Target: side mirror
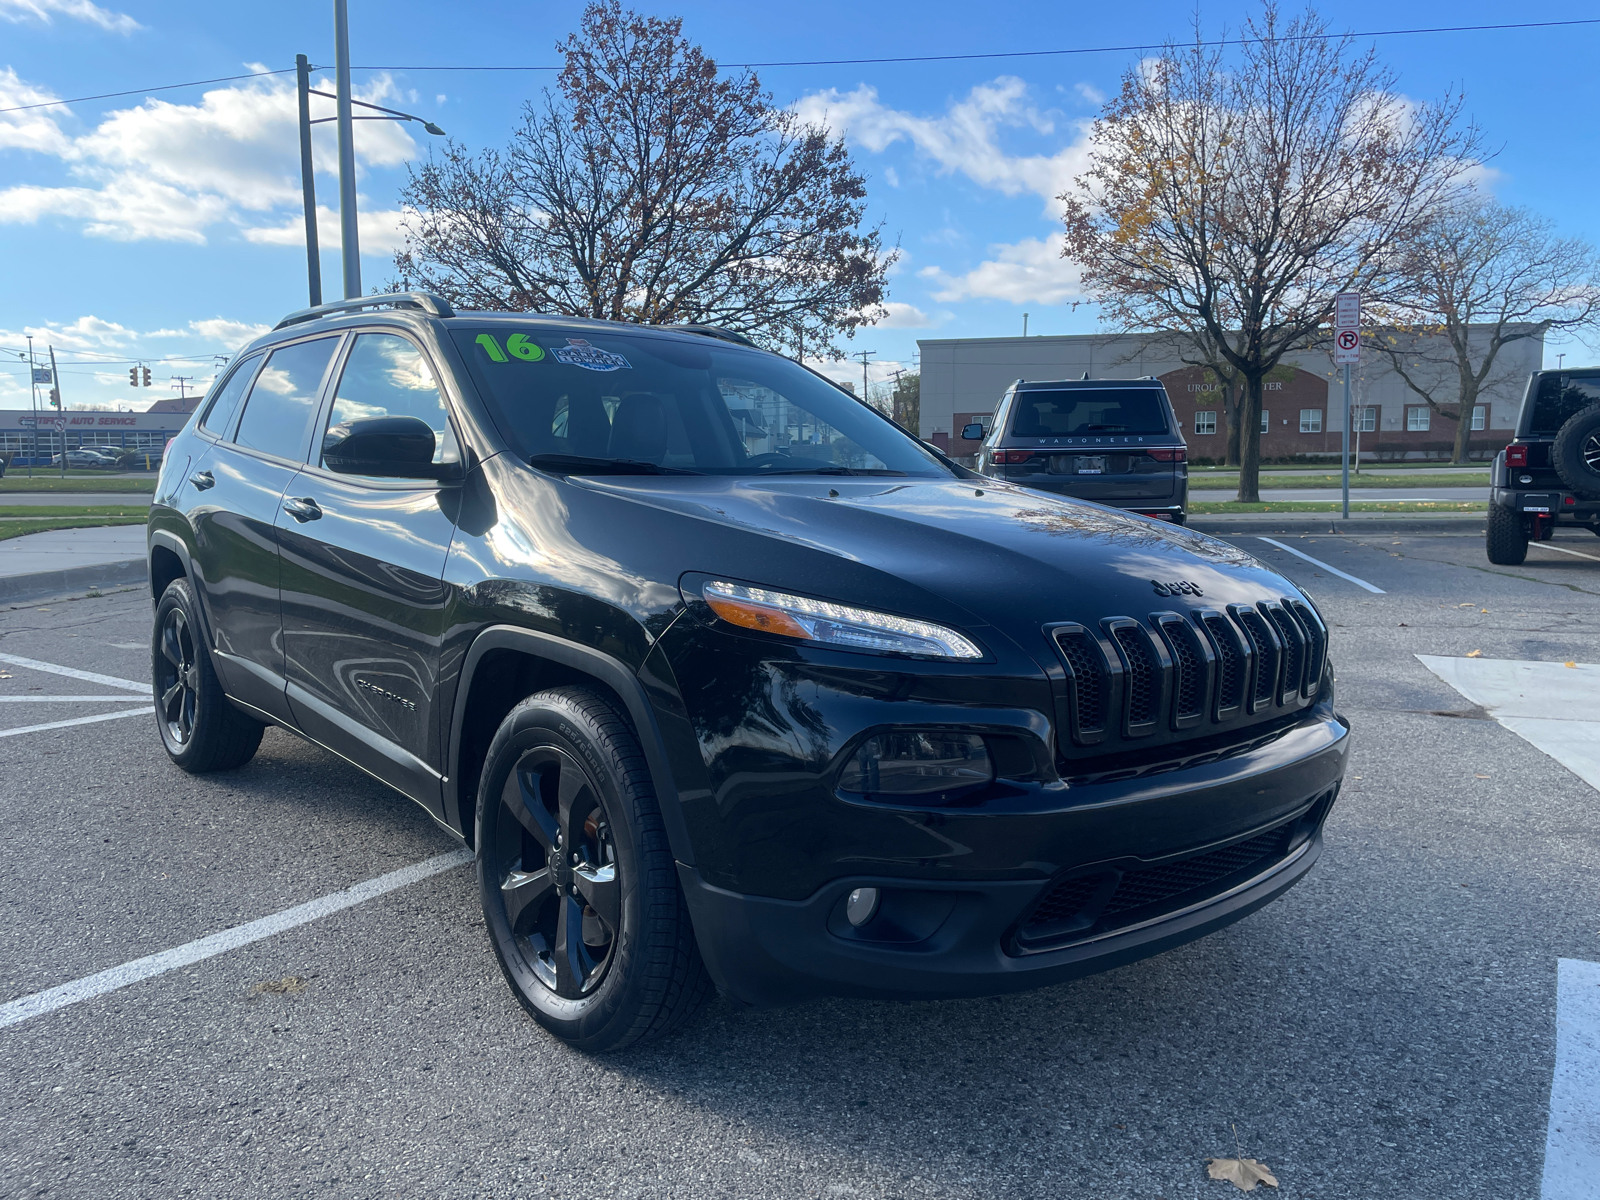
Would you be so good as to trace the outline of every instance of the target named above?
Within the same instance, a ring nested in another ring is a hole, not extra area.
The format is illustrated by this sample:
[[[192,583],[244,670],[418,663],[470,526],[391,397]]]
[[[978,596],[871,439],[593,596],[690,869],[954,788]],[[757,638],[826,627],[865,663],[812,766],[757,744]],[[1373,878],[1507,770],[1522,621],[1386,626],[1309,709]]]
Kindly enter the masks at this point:
[[[459,475],[460,463],[434,463],[435,437],[431,428],[419,418],[401,416],[363,419],[331,426],[323,439],[323,464],[328,469],[339,473],[380,477],[445,479]]]
[[[961,437],[965,440],[982,440],[984,436],[984,429],[981,423],[974,423],[964,425],[961,432]]]

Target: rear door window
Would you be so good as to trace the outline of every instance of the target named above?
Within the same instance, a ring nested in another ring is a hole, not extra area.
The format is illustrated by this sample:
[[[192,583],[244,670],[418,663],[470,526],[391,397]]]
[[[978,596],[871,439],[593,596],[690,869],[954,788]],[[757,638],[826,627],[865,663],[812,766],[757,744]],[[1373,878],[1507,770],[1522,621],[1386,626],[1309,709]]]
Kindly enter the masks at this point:
[[[1527,434],[1554,434],[1574,415],[1593,404],[1600,403],[1600,377],[1552,374],[1541,377]]]
[[[1152,388],[1082,388],[1055,390],[1027,390],[1016,392],[1013,402],[1011,436],[1037,438],[1134,434],[1158,434],[1168,432],[1163,392]]]
[[[303,459],[310,426],[316,412],[322,382],[340,337],[332,336],[294,344],[274,351],[253,382],[235,440],[238,445],[296,461]]]

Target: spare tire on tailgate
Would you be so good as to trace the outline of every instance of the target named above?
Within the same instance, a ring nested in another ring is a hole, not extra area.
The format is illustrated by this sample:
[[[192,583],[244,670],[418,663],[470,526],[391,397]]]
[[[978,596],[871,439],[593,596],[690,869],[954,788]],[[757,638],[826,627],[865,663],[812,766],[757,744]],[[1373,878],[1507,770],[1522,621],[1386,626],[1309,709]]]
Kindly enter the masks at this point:
[[[1595,404],[1575,414],[1562,424],[1551,446],[1551,463],[1563,482],[1576,493],[1589,499],[1600,499],[1600,404]]]

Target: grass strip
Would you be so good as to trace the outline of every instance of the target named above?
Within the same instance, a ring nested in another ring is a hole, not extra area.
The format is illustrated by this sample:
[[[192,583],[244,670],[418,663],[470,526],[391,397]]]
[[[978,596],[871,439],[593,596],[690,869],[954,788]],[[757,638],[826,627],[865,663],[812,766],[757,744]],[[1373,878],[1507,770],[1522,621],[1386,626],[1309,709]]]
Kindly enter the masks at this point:
[[[1350,481],[1351,490],[1373,488],[1422,487],[1444,489],[1457,487],[1490,486],[1491,479],[1487,472],[1472,473],[1464,472],[1459,475],[1445,476],[1401,475],[1352,475]],[[1301,477],[1287,478],[1262,475],[1259,480],[1259,490],[1318,487],[1341,487],[1341,476],[1337,474],[1307,475]],[[1192,490],[1238,490],[1238,475],[1190,475],[1189,485]]]
[[[87,473],[76,475],[70,472],[64,480],[57,472],[44,473],[45,469],[41,467],[31,480],[23,473],[13,470],[0,479],[0,495],[10,492],[31,492],[116,493],[125,494],[154,493],[156,479],[155,475],[109,477]]]
[[[1215,515],[1231,513],[1295,512],[1316,513],[1336,513],[1342,511],[1341,501],[1291,501],[1248,503],[1211,501],[1192,503],[1188,512],[1197,515]],[[1432,501],[1351,501],[1351,512],[1430,513],[1482,512],[1487,510],[1487,501],[1436,502]]]
[[[141,514],[136,516],[112,517],[101,516],[95,517],[55,517],[24,519],[0,517],[0,540],[53,530],[129,525],[143,525],[146,521],[146,515]]]
[[[0,519],[13,520],[46,520],[63,517],[83,517],[87,518],[126,517],[144,519],[148,514],[148,506],[139,500],[117,505],[6,505],[0,502]]]

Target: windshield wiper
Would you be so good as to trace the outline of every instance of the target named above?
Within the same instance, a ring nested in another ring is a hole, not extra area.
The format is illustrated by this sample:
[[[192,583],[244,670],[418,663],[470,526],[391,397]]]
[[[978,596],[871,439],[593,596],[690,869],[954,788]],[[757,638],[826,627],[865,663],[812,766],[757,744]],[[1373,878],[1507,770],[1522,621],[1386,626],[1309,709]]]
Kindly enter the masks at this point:
[[[668,467],[642,460],[596,457],[555,453],[531,455],[527,460],[531,466],[554,473],[583,474],[673,475],[699,475],[703,472]]]
[[[783,475],[877,476],[893,476],[902,477],[906,475],[904,471],[884,469],[850,468],[831,466],[819,466],[817,467],[783,468],[770,470],[758,469],[753,473],[761,477]]]

